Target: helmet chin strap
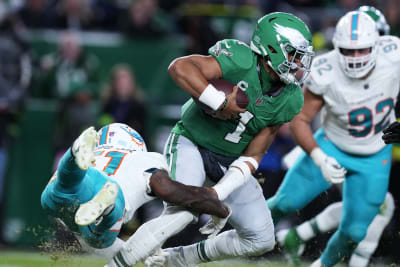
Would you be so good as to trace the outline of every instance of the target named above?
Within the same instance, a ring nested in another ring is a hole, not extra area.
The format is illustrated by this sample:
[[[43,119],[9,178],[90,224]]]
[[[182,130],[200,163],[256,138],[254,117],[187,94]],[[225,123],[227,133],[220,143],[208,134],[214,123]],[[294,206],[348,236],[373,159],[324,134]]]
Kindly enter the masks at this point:
[[[281,74],[274,69],[270,60],[266,60],[267,64],[272,70],[280,79],[281,81],[287,83],[283,80],[282,79]]]
[[[276,73],[282,82],[286,84],[293,83],[294,83],[298,85],[297,79],[296,81],[295,76],[290,73],[288,73],[284,75],[274,70],[274,69],[270,60],[265,60],[267,61],[267,65]],[[297,64],[296,67],[297,69]],[[293,64],[295,64],[294,62]]]

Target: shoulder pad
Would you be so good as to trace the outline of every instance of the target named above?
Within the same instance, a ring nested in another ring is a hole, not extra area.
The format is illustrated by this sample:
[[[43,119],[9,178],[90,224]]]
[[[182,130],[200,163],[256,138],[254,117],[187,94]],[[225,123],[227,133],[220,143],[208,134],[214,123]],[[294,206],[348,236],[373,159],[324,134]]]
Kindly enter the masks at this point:
[[[238,40],[230,39],[226,39],[219,41],[213,46],[208,50],[209,54],[215,57],[222,67],[223,64],[232,64],[237,68],[246,69],[251,67],[253,63],[254,54],[250,48],[247,44]]]
[[[400,61],[400,40],[397,36],[385,35],[387,36],[382,36],[379,38],[378,51],[378,57],[382,57],[392,63],[399,63]]]
[[[303,95],[302,91],[300,87],[294,84],[287,84],[284,89],[286,93],[286,97],[280,103],[279,109],[276,110],[279,112],[275,112],[274,119],[271,125],[280,125],[287,122],[291,121],[294,117],[297,114],[301,111],[304,101]]]
[[[337,71],[337,60],[336,53],[334,50],[316,57],[313,61],[311,68],[311,71],[309,76],[305,82],[305,86],[309,88],[313,93],[320,94],[320,89],[330,84],[334,76],[334,72]]]

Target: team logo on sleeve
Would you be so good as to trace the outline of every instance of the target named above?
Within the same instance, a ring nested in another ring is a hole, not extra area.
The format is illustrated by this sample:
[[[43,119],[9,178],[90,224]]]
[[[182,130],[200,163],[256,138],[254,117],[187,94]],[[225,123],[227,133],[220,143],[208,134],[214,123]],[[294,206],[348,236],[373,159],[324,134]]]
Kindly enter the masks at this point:
[[[228,52],[226,49],[222,49],[221,47],[221,43],[220,41],[216,43],[215,48],[211,49],[211,52],[215,53],[216,56],[220,56],[218,55],[222,54],[226,56],[232,56],[232,53]]]

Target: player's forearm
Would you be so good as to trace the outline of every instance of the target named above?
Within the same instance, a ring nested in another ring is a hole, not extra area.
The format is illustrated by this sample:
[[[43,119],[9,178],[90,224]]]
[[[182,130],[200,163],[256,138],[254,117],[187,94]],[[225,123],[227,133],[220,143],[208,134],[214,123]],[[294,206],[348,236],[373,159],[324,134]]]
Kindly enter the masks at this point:
[[[194,187],[195,191],[197,191],[197,196],[184,202],[184,206],[198,213],[203,213],[213,215],[222,218],[226,218],[229,214],[229,210],[227,206],[222,202],[218,198],[218,196],[214,189],[205,187],[198,188]]]
[[[252,173],[257,170],[259,163],[272,142],[278,131],[281,126],[270,126],[262,130],[250,143],[246,149],[243,155],[233,162],[230,166],[228,170],[220,181],[213,187],[216,191],[220,200],[226,199],[231,193],[244,184],[252,177]]]
[[[231,193],[244,184],[248,182],[248,181],[252,176],[252,172],[258,168],[258,162],[254,158],[250,157],[241,156],[231,164],[228,170],[218,183],[212,188],[217,192],[219,200],[225,200]]]
[[[306,153],[310,154],[311,152],[314,148],[318,147],[318,145],[314,139],[312,130],[310,126],[310,123],[300,116],[298,114],[293,120],[290,124],[290,128],[292,133],[295,140],[302,148]]]
[[[199,187],[189,186],[178,184],[176,191],[179,193],[172,194],[168,194],[168,196],[164,197],[165,201],[184,207],[198,213],[203,213],[218,216],[216,217],[224,218],[228,216],[229,212],[228,208],[219,200],[216,192],[211,188],[203,187]]]
[[[150,185],[152,192],[163,200],[170,203],[184,207],[199,213],[205,213],[223,218],[229,215],[229,209],[218,199],[218,196],[214,189],[203,187],[188,186],[172,180],[166,171],[160,170],[153,174],[150,180]]]

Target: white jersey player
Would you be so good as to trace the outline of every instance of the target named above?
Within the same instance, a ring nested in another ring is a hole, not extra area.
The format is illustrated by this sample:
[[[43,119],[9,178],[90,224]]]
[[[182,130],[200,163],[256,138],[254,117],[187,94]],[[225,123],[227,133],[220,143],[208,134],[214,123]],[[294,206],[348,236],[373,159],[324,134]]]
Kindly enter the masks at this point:
[[[314,218],[303,223],[299,226],[291,229],[286,229],[282,230],[277,233],[277,239],[281,246],[285,247],[293,263],[299,263],[299,257],[304,250],[304,243],[319,234],[335,230],[339,225],[342,212],[343,202],[337,202],[330,205]],[[368,229],[367,236],[361,241],[352,255],[349,262],[349,267],[363,267],[367,266],[371,257],[378,245],[381,236],[384,229],[390,221],[393,215],[394,209],[394,201],[392,196],[389,191],[386,195],[384,204],[381,206],[379,214],[375,217]],[[390,28],[381,12],[373,7],[367,6],[363,6],[358,9],[364,12],[371,16],[375,20],[380,35],[388,35]],[[299,146],[285,156],[283,160],[284,165],[288,168],[292,166],[302,151]],[[386,47],[388,40],[392,37],[386,36],[381,44],[381,51],[377,52],[385,53],[383,49],[392,49],[396,46],[390,46]],[[390,61],[386,58],[378,56],[378,60],[384,60],[387,65],[391,65]],[[338,79],[337,83],[340,88],[342,82]],[[370,86],[367,82],[364,86]],[[382,145],[378,142],[378,148]],[[382,68],[382,71],[388,69]],[[334,76],[332,72],[330,77]]]
[[[219,201],[216,192],[210,188],[186,186],[172,180],[169,176],[167,162],[162,154],[147,151],[142,136],[125,124],[114,123],[104,127],[97,133],[92,127],[84,131],[65,154],[59,164],[57,171],[43,192],[41,200],[43,208],[50,214],[60,219],[70,230],[74,232],[84,249],[112,259],[122,248],[129,245],[129,240],[125,242],[117,238],[122,224],[128,222],[139,207],[154,198],[159,197],[165,201],[177,204],[201,213],[207,213],[222,217],[227,217],[229,213],[229,208]],[[176,230],[172,226],[165,230],[161,227],[158,232],[151,233],[155,236]],[[143,245],[141,251],[144,257],[148,256],[156,247],[150,249]]]
[[[396,49],[400,44],[399,38],[392,36],[381,36],[376,47],[376,53],[380,55],[376,59],[376,67],[366,79],[351,79],[341,70],[342,58],[338,57],[336,50],[315,58],[309,81],[305,84],[311,92],[317,95],[323,95],[325,104],[322,110],[322,125],[328,138],[342,150],[348,153],[360,155],[369,155],[379,151],[386,145],[381,141],[382,130],[395,120],[394,107],[398,92],[398,86],[400,82],[400,49]],[[345,63],[349,64],[362,64],[360,63]],[[362,58],[360,62],[367,59]]]
[[[329,188],[332,184],[344,182],[343,191],[343,205],[339,230],[331,238],[321,257],[313,266],[333,266],[345,256],[350,256],[356,246],[366,235],[368,226],[378,212],[387,191],[391,159],[391,146],[385,145],[381,138],[383,129],[395,120],[393,109],[399,92],[400,56],[400,40],[393,36],[379,36],[374,22],[365,12],[348,12],[338,23],[334,37],[334,50],[318,57],[314,60],[309,79],[305,84],[305,104],[302,111],[293,121],[291,126],[296,140],[308,155],[302,153],[288,172],[277,194],[268,201],[275,222],[285,215],[303,207],[320,193]],[[309,123],[321,109],[322,127],[312,136]],[[300,240],[298,231],[290,231],[279,235],[278,239],[285,244],[292,240]],[[309,224],[302,229],[304,240],[312,235],[314,225]],[[371,254],[371,246],[366,249]],[[299,250],[292,250],[293,255]],[[392,211],[388,211],[389,218]]]

